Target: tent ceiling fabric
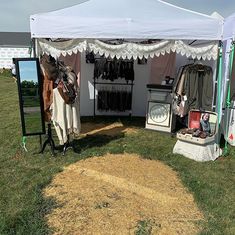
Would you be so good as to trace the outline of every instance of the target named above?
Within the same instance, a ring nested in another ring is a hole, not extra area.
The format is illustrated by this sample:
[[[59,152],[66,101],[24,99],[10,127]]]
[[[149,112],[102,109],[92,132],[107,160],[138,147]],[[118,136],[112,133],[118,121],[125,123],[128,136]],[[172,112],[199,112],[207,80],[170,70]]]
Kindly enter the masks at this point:
[[[198,13],[175,6],[160,0],[115,0],[89,0],[75,6],[47,13],[35,14],[30,17],[31,36],[34,38],[94,38],[98,39],[107,38],[146,39],[174,39],[189,40],[193,39],[204,40],[221,40],[223,32],[223,19],[216,17]]]
[[[71,40],[63,42],[54,42],[48,41],[44,39],[39,39],[39,45],[43,53],[49,54],[56,58],[61,55],[65,56],[67,54],[71,55],[73,53],[81,52],[85,50],[92,51],[96,54],[104,55],[106,57],[128,59],[146,58],[151,57],[158,56],[166,54],[164,53],[176,52],[182,55],[186,55],[186,57],[190,57],[200,59],[216,60],[218,53],[218,42],[214,41],[212,42],[206,43],[200,46],[189,46],[184,42],[180,40],[165,40],[155,43],[148,44],[144,44],[128,42],[116,45],[113,45],[99,40],[93,39],[88,40],[76,39]]]

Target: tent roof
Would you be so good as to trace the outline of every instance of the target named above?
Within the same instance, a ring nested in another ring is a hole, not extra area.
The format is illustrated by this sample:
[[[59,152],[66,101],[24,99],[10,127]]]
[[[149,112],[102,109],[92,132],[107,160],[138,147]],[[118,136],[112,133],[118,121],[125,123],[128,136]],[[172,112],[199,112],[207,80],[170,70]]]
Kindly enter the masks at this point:
[[[213,40],[220,40],[222,37],[223,20],[214,17],[184,9],[165,2],[160,0],[89,0],[80,4],[67,8],[47,13],[37,14],[30,17],[31,36],[35,38],[104,38],[147,39],[190,39]]]
[[[231,39],[235,39],[235,13],[234,13],[225,19],[224,32],[223,38],[224,40]]]

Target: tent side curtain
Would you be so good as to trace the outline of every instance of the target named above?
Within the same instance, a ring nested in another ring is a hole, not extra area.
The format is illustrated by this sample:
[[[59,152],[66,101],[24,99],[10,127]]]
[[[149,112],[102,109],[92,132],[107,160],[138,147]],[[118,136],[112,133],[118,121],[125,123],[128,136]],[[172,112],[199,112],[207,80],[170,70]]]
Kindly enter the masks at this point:
[[[166,53],[175,52],[182,55],[182,56],[191,57],[194,59],[212,60],[210,59],[216,60],[218,53],[218,42],[214,41],[198,46],[199,45],[193,46],[187,45],[184,41],[178,40],[161,40],[163,41],[148,44],[144,44],[132,42],[127,42],[120,44],[116,45],[110,44],[106,42],[94,39],[86,40],[76,39],[72,39],[67,41],[61,42],[50,41],[43,39],[38,39],[40,48],[43,53],[49,54],[56,58],[61,55],[66,56],[64,55],[80,52],[87,50],[106,57],[128,59],[146,58],[163,55]]]

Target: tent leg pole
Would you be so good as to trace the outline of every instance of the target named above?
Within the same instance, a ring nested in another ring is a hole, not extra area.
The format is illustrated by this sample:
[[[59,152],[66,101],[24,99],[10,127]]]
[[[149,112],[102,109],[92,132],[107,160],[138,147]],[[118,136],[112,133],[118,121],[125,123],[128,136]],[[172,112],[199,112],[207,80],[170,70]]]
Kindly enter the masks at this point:
[[[225,108],[226,115],[225,132],[225,142],[224,155],[225,157],[228,153],[228,143],[227,139],[229,138],[228,133],[229,124],[228,126],[229,118],[229,110],[231,107],[231,97],[230,99],[231,94],[230,87],[230,83],[232,75],[233,64],[234,60],[234,42],[232,42],[231,47],[229,59],[229,75],[227,88],[226,105],[226,110]]]
[[[36,56],[36,43],[35,38],[32,38],[32,50],[33,58],[37,57]]]
[[[217,95],[216,99],[217,109],[216,111],[218,115],[217,128],[217,136],[216,145],[217,143],[220,147],[220,140],[221,132],[220,128],[221,116],[221,92],[222,74],[222,51],[223,45],[221,40],[219,43],[218,59],[217,82]]]

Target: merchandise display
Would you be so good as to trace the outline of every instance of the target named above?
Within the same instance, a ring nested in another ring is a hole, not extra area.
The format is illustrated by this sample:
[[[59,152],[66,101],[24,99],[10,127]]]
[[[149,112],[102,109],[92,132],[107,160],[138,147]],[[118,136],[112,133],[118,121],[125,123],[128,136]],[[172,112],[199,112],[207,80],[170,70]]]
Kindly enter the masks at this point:
[[[132,108],[132,98],[134,75],[134,60],[113,59],[101,57],[95,59],[94,70],[93,85],[94,83],[94,91],[97,90],[97,94],[98,95],[94,94],[94,116],[98,114],[105,115],[109,115],[111,111],[113,115],[130,115]],[[124,112],[129,111],[126,113]]]
[[[120,60],[114,59],[98,58],[100,59],[95,59],[94,70],[94,78],[96,79],[100,78],[104,80],[108,80],[113,81],[119,78],[124,78],[127,82],[129,81],[133,81],[134,79],[134,65],[133,61],[129,60]]]
[[[205,161],[214,160],[221,155],[222,152],[219,146],[216,142],[217,135],[218,133],[217,128],[217,124],[218,120],[217,117],[217,113],[209,111],[190,110],[188,124],[189,122],[188,128],[180,130],[177,134],[177,141],[173,149],[173,153],[176,153],[197,161]]]
[[[73,71],[71,67],[67,66],[61,61],[57,61],[52,57],[47,55],[43,55],[41,59],[41,68],[44,75],[43,86],[43,93],[44,109],[45,121],[53,123],[59,140],[60,145],[67,145],[69,140],[69,135],[74,134],[80,134],[80,124],[79,91],[79,87],[77,81],[77,76]]]
[[[191,64],[183,66],[179,69],[178,75],[173,89],[174,92],[173,95],[173,101],[172,105],[174,114],[178,115],[182,117],[188,114],[189,110],[194,109],[212,110],[213,92],[213,75],[211,67],[200,64]]]
[[[148,98],[147,102],[148,102],[146,122],[145,126],[148,130],[149,129],[166,132],[170,133],[172,130],[172,118],[171,101],[172,99],[171,94],[172,90],[172,86],[167,86],[147,84],[148,94]]]
[[[217,133],[216,124],[217,126],[217,114],[213,112],[209,111],[190,110],[189,114],[188,127],[179,131],[177,134],[177,138],[181,140],[193,143],[200,144],[206,144],[211,142],[215,142],[215,138]]]

